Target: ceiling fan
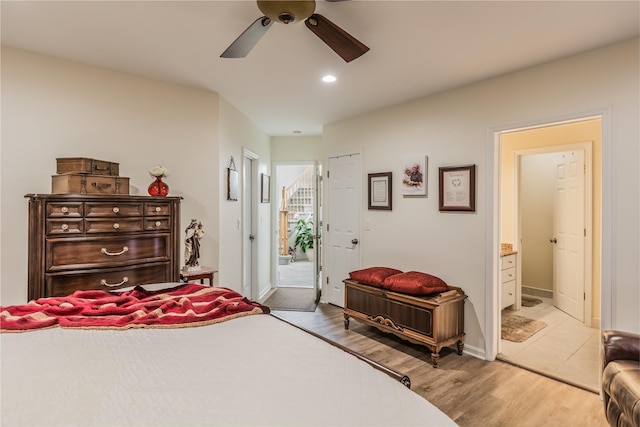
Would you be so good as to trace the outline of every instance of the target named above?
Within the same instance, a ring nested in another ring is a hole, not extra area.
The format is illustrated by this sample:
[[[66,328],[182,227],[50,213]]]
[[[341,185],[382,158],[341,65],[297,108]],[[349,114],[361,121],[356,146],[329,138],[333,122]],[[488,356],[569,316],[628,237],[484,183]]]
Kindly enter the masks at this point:
[[[247,55],[274,22],[278,22],[286,24],[304,21],[306,26],[326,44],[347,62],[354,60],[367,52],[369,48],[322,15],[314,13],[315,9],[315,0],[288,0],[283,1],[267,0],[257,0],[258,7],[265,15],[256,20],[222,53],[221,58],[242,58]],[[340,0],[325,0],[329,1],[342,1]]]

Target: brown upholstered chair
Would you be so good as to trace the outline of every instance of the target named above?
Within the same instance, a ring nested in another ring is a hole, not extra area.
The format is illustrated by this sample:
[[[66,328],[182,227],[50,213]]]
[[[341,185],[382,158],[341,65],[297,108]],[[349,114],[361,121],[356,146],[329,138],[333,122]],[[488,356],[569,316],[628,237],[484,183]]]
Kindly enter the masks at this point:
[[[624,427],[640,427],[640,334],[617,331],[602,331],[602,359],[603,363],[602,378],[602,389],[606,418],[611,426]]]

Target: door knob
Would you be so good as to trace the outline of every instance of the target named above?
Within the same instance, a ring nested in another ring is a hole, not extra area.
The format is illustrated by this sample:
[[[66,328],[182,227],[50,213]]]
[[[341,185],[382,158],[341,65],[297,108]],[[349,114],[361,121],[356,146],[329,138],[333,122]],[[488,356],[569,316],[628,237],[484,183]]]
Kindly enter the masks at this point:
[[[556,244],[557,242],[557,238],[553,237],[554,238],[549,239],[550,242]]]
[[[249,240],[252,241],[255,239],[255,236],[251,234],[250,236],[249,234]]]
[[[357,245],[359,242],[359,240],[357,239],[352,239],[351,242],[353,245]]]

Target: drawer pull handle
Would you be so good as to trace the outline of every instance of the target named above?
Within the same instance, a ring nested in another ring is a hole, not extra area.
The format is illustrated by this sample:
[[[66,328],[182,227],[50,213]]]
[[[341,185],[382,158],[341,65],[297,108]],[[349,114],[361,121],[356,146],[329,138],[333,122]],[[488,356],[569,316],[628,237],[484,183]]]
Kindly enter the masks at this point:
[[[67,232],[69,229],[69,225],[67,224],[62,224],[61,229],[63,230],[61,231]]]
[[[160,227],[161,225],[161,221],[156,221],[155,224],[156,227]]]
[[[156,206],[158,207],[155,207],[155,211],[157,212],[161,212],[162,208],[160,206]]]
[[[118,283],[112,284],[106,283],[108,282],[104,279],[103,278],[100,282],[101,285],[111,287],[115,287],[120,286],[128,282],[128,277],[124,277],[122,281]]]
[[[117,230],[118,229],[120,228],[120,224],[116,222],[116,223],[113,224],[113,228]]]
[[[116,212],[116,214],[120,212],[119,206],[118,208],[117,206],[112,209],[115,214]]]
[[[101,253],[102,253],[109,256],[118,256],[128,252],[129,248],[127,246],[123,246],[122,250],[119,252],[108,252],[108,251],[105,247],[101,248]]]
[[[61,208],[61,212],[64,214],[68,214],[69,212],[69,208],[65,206]]]

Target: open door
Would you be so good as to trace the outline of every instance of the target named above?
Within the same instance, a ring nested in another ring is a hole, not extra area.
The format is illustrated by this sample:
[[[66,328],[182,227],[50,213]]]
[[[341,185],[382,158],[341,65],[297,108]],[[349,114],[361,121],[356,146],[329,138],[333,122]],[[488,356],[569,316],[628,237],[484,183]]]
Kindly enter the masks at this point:
[[[327,260],[327,264],[330,268],[326,275],[326,283],[323,287],[323,297],[326,302],[342,307],[344,306],[344,285],[343,280],[348,277],[349,272],[358,269],[360,265],[360,218],[362,177],[361,172],[361,153],[342,155],[329,158],[327,177],[329,214],[325,229],[327,238],[325,249]]]
[[[583,149],[560,153],[555,157],[556,175],[556,190],[554,195],[553,236],[550,236],[550,242],[553,246],[553,300],[556,307],[584,323],[585,257],[585,239],[586,235],[585,220],[585,162]]]

